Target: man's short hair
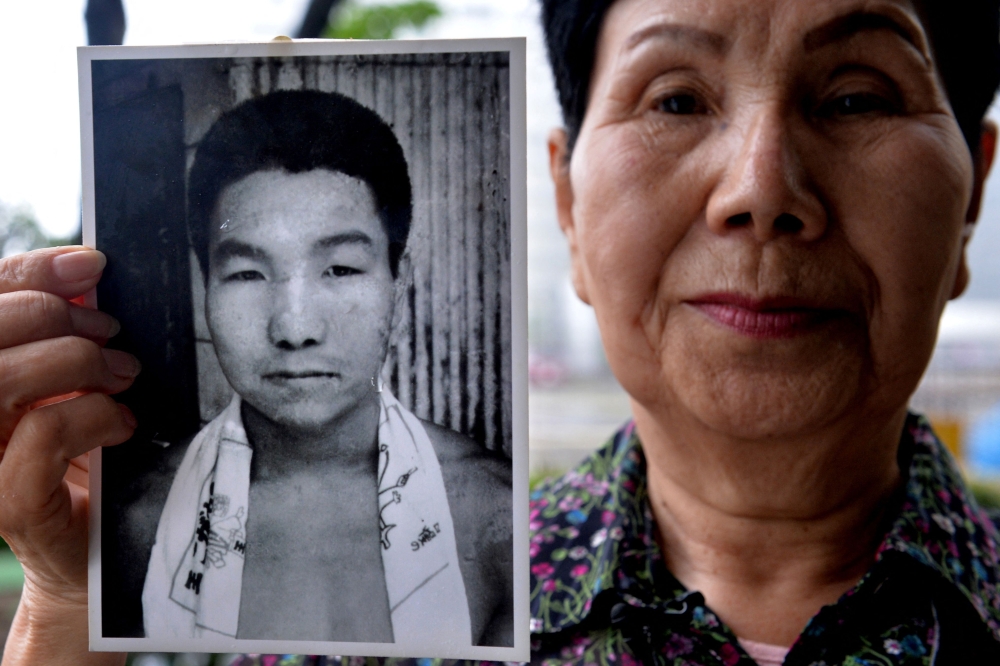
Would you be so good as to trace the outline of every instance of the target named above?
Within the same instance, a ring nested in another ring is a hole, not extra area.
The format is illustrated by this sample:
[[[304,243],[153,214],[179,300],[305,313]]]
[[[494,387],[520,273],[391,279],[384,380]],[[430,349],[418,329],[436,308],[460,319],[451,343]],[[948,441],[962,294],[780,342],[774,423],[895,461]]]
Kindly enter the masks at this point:
[[[938,72],[941,76],[951,105],[970,150],[977,154],[982,121],[996,93],[1000,75],[1000,0],[915,0],[915,5],[930,39]],[[542,0],[541,18],[549,56],[571,148],[575,143],[586,113],[598,37],[605,15],[615,0]]]
[[[407,165],[401,148],[391,128],[379,115],[350,98],[339,94],[314,91],[280,91],[247,100],[221,116],[212,126],[199,145],[189,177],[188,196],[188,225],[190,238],[206,280],[208,276],[212,218],[220,194],[227,186],[255,172],[274,169],[294,174],[319,169],[327,169],[360,179],[368,184],[389,243],[389,264],[393,277],[397,276],[400,257],[405,249],[412,216],[412,197]]]

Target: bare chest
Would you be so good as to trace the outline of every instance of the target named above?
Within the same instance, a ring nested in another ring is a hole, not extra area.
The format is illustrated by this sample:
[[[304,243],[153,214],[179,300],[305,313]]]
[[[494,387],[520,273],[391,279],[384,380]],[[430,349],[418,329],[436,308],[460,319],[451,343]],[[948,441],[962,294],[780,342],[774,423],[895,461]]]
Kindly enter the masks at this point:
[[[254,482],[250,488],[246,554],[240,609],[239,636],[244,638],[392,642],[391,622],[379,540],[377,490],[374,477],[325,472],[305,474],[275,482]]]

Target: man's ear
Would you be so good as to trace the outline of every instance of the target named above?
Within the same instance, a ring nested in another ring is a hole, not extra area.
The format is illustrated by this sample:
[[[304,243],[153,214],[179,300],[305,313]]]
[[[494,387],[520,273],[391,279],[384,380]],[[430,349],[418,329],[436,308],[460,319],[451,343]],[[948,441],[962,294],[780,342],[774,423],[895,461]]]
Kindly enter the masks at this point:
[[[556,208],[558,222],[567,240],[570,253],[572,282],[578,297],[586,303],[590,304],[583,275],[583,267],[578,245],[575,222],[573,214],[574,204],[574,195],[570,175],[570,156],[568,148],[568,137],[565,129],[557,128],[550,132],[548,143],[551,177],[555,188]]]
[[[970,278],[970,272],[968,266],[966,249],[973,228],[979,218],[986,181],[995,157],[998,133],[997,124],[987,119],[982,122],[980,139],[978,149],[973,155],[974,179],[972,195],[966,215],[966,226],[962,244],[960,263],[950,298],[954,299],[959,297],[967,288]]]
[[[408,298],[409,289],[413,281],[413,267],[410,255],[409,246],[402,253],[399,260],[393,286],[394,291],[393,300],[393,311],[390,331],[395,331],[401,322],[402,314],[405,310],[406,302]]]

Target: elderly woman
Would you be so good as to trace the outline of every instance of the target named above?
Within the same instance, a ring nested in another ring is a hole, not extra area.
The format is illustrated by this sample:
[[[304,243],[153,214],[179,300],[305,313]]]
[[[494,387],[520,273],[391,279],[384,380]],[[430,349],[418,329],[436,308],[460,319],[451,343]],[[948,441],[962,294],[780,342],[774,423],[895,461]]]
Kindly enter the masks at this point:
[[[969,282],[965,251],[994,149],[997,129],[982,120],[1000,79],[997,0],[545,0],[543,18],[567,127],[554,133],[549,144],[560,222],[570,245],[575,289],[595,310],[612,370],[632,398],[634,420],[577,470],[534,493],[532,514],[532,625],[534,660],[547,663],[788,664],[1000,664],[1000,569],[997,528],[973,501],[952,461],[923,418],[907,412],[907,403],[928,363],[942,310]],[[97,349],[115,327],[106,317],[65,303],[95,284],[102,266],[96,252],[56,250],[6,260],[2,273],[2,428],[8,448],[0,467],[0,530],[26,566],[26,589],[5,657],[5,663],[114,663],[115,656],[86,654],[85,493],[60,481],[70,459],[92,447],[124,440],[134,422],[103,395],[123,389],[137,370],[131,360]],[[52,396],[75,391],[87,395],[28,411]]]

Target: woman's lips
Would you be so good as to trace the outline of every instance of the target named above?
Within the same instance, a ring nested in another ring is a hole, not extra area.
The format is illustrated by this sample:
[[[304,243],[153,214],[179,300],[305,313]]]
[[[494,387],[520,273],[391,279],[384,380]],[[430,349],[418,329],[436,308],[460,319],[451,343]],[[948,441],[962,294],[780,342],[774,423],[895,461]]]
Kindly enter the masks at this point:
[[[735,294],[711,294],[687,302],[717,323],[738,333],[755,338],[788,338],[803,333],[835,316],[837,310],[806,305],[791,299],[776,299],[758,300]]]

